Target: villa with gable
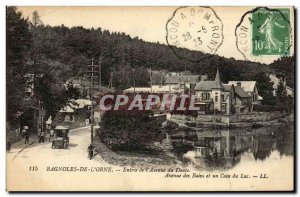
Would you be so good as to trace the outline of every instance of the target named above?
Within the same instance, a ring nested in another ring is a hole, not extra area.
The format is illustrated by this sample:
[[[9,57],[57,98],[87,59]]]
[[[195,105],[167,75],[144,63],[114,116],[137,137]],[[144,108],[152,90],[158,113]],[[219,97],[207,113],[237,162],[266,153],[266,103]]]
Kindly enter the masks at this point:
[[[214,81],[201,81],[195,85],[195,92],[197,99],[196,105],[200,106],[199,114],[220,114],[229,115],[237,113],[250,113],[253,109],[253,105],[258,105],[263,98],[258,95],[257,82],[255,81],[229,81],[228,84],[222,84],[220,77],[218,69]]]
[[[195,85],[195,93],[197,98],[197,102],[194,104],[199,106],[200,108],[199,114],[214,114],[219,113],[229,115],[233,113],[234,99],[234,86],[232,85],[223,84],[222,85],[218,69],[214,81],[201,81]]]

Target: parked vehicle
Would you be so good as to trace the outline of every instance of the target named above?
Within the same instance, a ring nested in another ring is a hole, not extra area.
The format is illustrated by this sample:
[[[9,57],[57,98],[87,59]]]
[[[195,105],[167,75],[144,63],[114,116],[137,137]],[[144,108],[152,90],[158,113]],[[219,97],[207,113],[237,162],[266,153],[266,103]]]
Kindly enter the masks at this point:
[[[57,126],[54,130],[54,139],[52,143],[52,147],[53,149],[56,148],[67,148],[69,144],[69,139],[68,135],[69,133],[69,129],[67,127],[63,126]]]

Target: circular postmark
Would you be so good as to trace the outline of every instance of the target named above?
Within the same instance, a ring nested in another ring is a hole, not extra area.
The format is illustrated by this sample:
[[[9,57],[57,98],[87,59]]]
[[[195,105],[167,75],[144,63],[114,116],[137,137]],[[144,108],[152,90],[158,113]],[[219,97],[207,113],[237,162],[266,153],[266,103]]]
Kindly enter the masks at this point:
[[[213,9],[209,7],[178,7],[174,12],[172,16],[168,21],[166,25],[166,40],[168,45],[178,57],[192,61],[197,62],[214,55],[222,43],[223,41],[223,26],[222,22]],[[190,53],[183,49],[188,49],[192,51]]]
[[[235,31],[236,41],[236,46],[239,52],[244,56],[245,60],[260,62],[271,62],[280,58],[284,56],[289,56],[293,53],[292,42],[293,44],[292,30],[290,22],[290,8],[283,8],[273,9],[265,7],[258,7],[254,9],[245,13],[242,17],[240,23],[236,27]]]

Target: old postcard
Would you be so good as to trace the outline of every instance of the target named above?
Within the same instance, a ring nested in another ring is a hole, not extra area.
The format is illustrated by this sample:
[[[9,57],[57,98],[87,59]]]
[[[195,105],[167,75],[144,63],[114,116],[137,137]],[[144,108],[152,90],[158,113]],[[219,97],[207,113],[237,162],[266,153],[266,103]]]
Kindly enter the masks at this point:
[[[154,7],[59,7],[6,6],[6,137],[7,191],[150,191],[294,191],[295,162],[294,91],[295,84],[294,7],[212,7],[208,6]]]

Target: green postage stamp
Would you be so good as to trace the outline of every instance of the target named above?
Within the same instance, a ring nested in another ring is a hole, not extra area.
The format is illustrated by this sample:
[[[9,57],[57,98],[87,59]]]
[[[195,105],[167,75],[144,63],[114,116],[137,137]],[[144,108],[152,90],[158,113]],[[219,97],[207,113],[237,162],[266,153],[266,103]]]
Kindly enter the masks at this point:
[[[238,50],[244,57],[244,59],[251,61],[266,61],[270,62],[274,61],[279,58],[284,57],[290,56],[294,53],[292,45],[293,45],[293,36],[292,25],[294,21],[294,15],[293,11],[289,8],[265,7],[257,7],[247,12],[242,16],[240,21],[236,27],[235,33],[236,39],[236,45]]]
[[[252,52],[254,56],[265,55],[289,55],[290,51],[290,9],[278,9],[274,10],[264,9],[260,9],[256,12],[252,12],[252,17],[253,22],[252,29]]]

